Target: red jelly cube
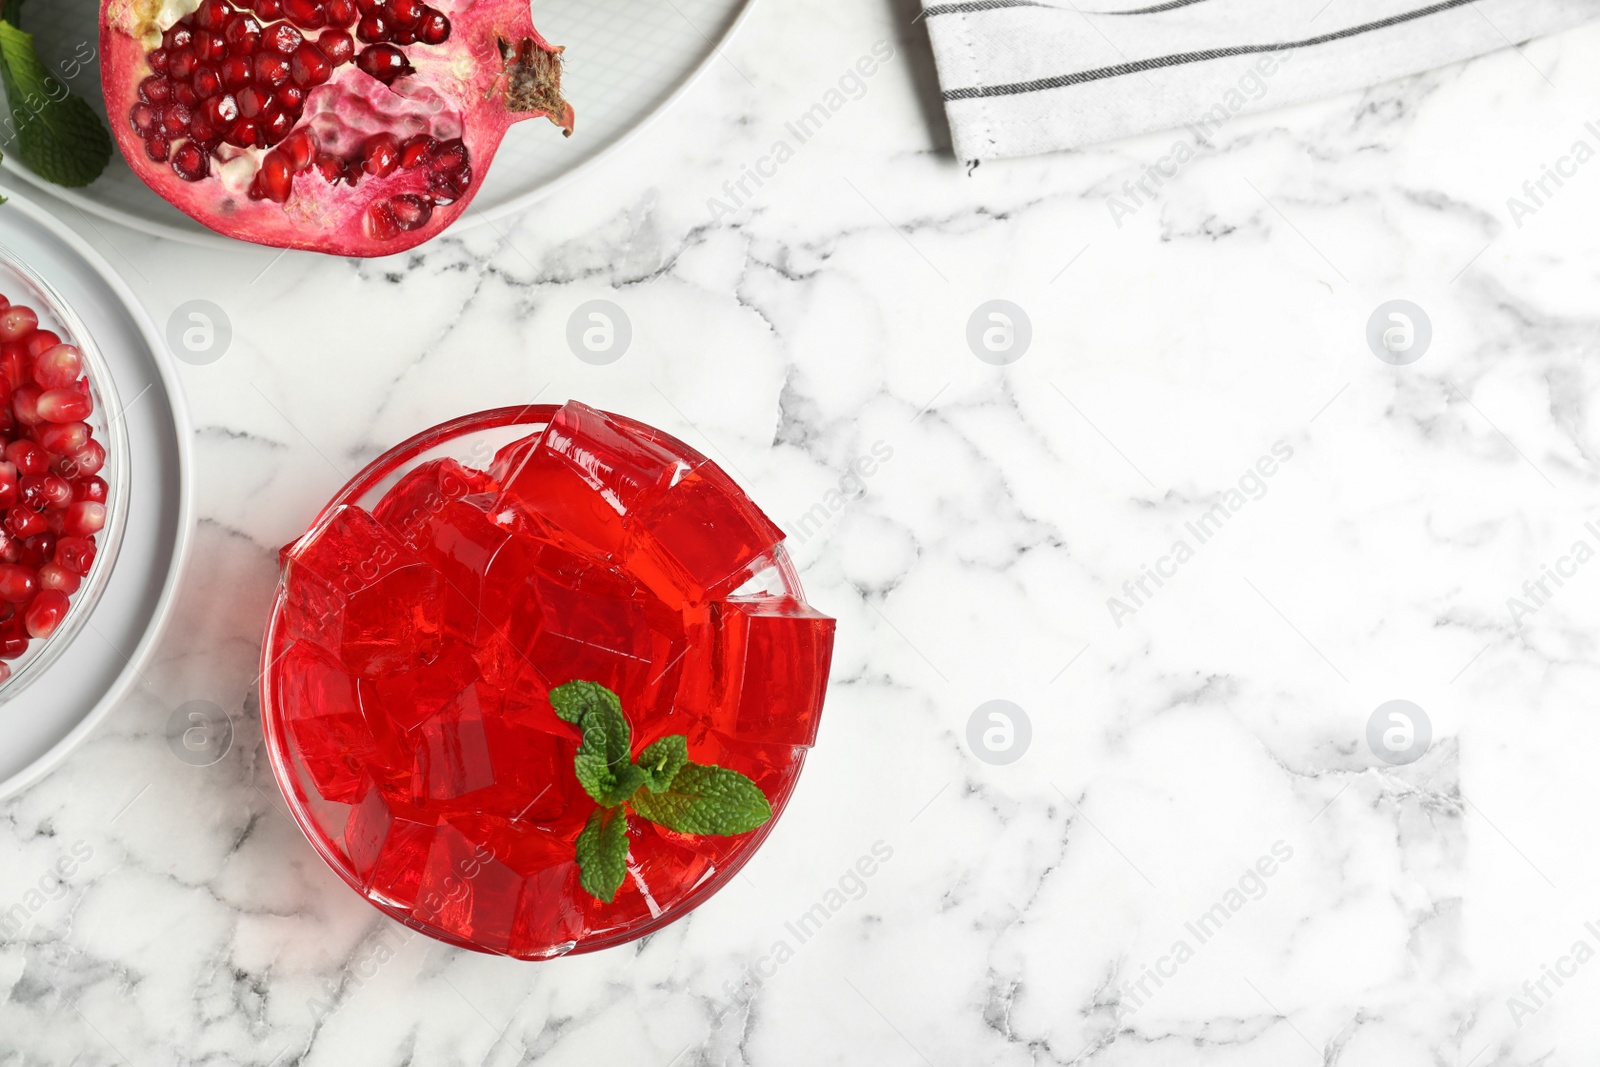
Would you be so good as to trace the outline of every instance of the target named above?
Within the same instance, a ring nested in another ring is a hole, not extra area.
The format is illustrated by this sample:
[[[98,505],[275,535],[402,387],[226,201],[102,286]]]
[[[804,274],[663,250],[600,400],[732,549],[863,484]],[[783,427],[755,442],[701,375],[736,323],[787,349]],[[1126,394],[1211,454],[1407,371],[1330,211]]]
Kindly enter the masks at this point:
[[[520,466],[504,473],[502,504],[574,547],[612,556],[622,552],[625,518],[661,493],[681,475],[686,465],[674,454],[638,436],[605,413],[573,401],[555,413],[534,447],[519,454]]]
[[[641,510],[632,524],[627,550],[628,565],[641,581],[664,599],[715,599],[735,591],[784,535],[718,467],[706,461]]]
[[[679,691],[679,701],[723,734],[744,741],[810,747],[816,740],[836,622],[790,596],[734,597],[712,606],[709,626],[716,636],[715,654],[696,657]]]
[[[439,827],[421,877],[414,914],[446,932],[495,952],[509,950],[517,904],[523,887],[523,877],[496,858],[491,848],[468,839],[457,827],[447,822]]]
[[[453,459],[446,458],[423,463],[402,478],[373,510],[373,517],[381,524],[390,529],[401,542],[420,552],[425,551],[440,514],[451,503],[471,495],[491,490],[495,485],[486,475],[463,467]]]
[[[319,649],[296,643],[283,657],[283,674],[286,688],[281,702],[290,738],[318,794],[324,799],[342,803],[354,803],[365,789],[364,767],[377,756],[376,740],[362,713],[354,678],[329,660]]]
[[[291,636],[320,645],[354,672],[367,675],[389,673],[420,665],[437,655],[442,637],[443,578],[361,508],[341,507],[286,552],[286,619]]]
[[[497,715],[494,698],[475,685],[460,693],[444,708],[416,727],[410,734],[413,750],[412,790],[414,802],[418,804],[452,799],[493,784],[494,779],[485,724],[486,718]]]

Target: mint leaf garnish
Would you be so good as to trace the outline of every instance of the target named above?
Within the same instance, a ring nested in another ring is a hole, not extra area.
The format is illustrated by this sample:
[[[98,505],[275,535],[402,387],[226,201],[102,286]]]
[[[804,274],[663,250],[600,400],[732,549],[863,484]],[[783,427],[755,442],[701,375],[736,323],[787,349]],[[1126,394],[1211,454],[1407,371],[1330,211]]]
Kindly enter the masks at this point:
[[[666,792],[641,791],[632,797],[633,810],[641,816],[680,833],[702,835],[733,835],[753,830],[771,818],[772,812],[766,797],[755,783],[740,773],[719,767],[688,764],[679,772]]]
[[[607,903],[611,902],[626,876],[626,861],[628,853],[627,822],[626,815],[620,807],[598,809],[591,814],[576,843],[577,860],[580,868],[580,885],[589,894]]]
[[[15,22],[20,2],[9,0],[4,9],[5,20],[0,20],[0,84],[3,84],[17,138],[17,152],[30,168],[48,181],[65,186],[85,186],[95,180],[109,163],[112,153],[111,138],[103,122],[82,98],[74,94],[46,68],[37,55],[32,36],[18,29]]]
[[[616,695],[610,690],[591,682],[575,681],[551,690],[550,699],[558,717],[579,727],[583,737],[575,759],[575,773],[581,786],[603,807],[613,807],[627,800],[644,782],[643,772],[632,764],[630,757],[630,730]]]
[[[667,789],[684,766],[688,764],[687,738],[682,735],[669,735],[661,738],[644,749],[641,753],[637,764],[644,773],[644,787],[653,792],[661,792]]]
[[[594,682],[575,681],[552,689],[549,698],[558,717],[579,727],[583,737],[574,759],[575,776],[601,807],[591,814],[575,845],[582,889],[609,904],[626,876],[628,807],[637,815],[681,834],[726,836],[750,832],[773,817],[769,801],[753,780],[731,769],[689,762],[687,737],[673,734],[656,740],[642,751],[636,764],[630,757],[630,728],[616,693]]]

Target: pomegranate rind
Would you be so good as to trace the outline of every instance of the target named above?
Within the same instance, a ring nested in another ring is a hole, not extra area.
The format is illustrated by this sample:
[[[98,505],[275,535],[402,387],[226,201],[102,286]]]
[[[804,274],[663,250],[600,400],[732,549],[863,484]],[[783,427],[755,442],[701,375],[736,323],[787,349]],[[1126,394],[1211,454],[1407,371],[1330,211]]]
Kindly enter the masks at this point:
[[[375,235],[368,208],[397,196],[426,192],[426,176],[418,171],[398,171],[382,178],[365,174],[354,186],[326,181],[314,167],[295,175],[286,203],[249,198],[249,184],[266,150],[245,149],[231,165],[211,160],[211,175],[195,183],[179,177],[169,162],[153,162],[127,116],[138,99],[138,84],[153,73],[145,57],[160,41],[159,0],[104,0],[100,35],[103,88],[114,138],[127,164],[155,193],[198,222],[223,235],[262,245],[365,258],[402,253],[439,235],[468,209],[512,123],[545,116],[570,136],[575,112],[560,92],[561,52],[534,29],[526,0],[444,0],[435,5],[452,20],[452,38],[444,46],[410,46],[405,52],[415,71],[388,87],[349,64],[339,67],[331,80],[309,92],[299,128],[351,101],[387,114],[411,115],[404,128],[392,130],[403,139],[410,132],[444,132],[461,138],[468,149],[473,180],[453,203],[436,205],[427,221],[415,229]]]

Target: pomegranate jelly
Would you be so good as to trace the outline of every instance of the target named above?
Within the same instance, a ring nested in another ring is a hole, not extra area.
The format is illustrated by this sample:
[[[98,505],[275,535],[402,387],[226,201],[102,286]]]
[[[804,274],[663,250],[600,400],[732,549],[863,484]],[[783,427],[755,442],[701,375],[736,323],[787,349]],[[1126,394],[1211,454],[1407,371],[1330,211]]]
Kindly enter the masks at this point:
[[[596,805],[573,776],[579,735],[549,705],[549,689],[577,679],[596,682],[618,693],[631,728],[633,754],[664,735],[687,735],[691,761],[734,769],[752,779],[780,813],[816,737],[835,625],[787,590],[750,592],[782,570],[781,533],[718,467],[685,445],[638,424],[572,402],[552,413],[543,431],[502,448],[484,471],[439,458],[410,468],[371,510],[340,505],[284,554],[284,578],[269,641],[266,716],[280,776],[319,852],[373,903],[410,925],[452,943],[522,958],[541,958],[628,941],[684,914],[731,877],[773,825],[730,838],[683,835],[635,817],[630,821],[627,877],[611,903],[580,890],[574,843]]]

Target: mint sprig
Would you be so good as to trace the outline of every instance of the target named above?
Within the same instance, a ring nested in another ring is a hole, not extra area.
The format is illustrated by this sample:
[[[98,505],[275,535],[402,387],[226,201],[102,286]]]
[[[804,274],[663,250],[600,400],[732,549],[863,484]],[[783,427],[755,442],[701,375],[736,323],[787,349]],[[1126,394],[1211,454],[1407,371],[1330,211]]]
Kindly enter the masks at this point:
[[[596,683],[576,680],[551,690],[550,701],[559,718],[578,727],[583,737],[573,763],[577,779],[598,805],[575,843],[581,887],[595,898],[610,904],[626,876],[628,812],[682,834],[721,836],[747,833],[768,821],[773,814],[767,798],[751,779],[733,770],[689,761],[686,736],[666,735],[643,749],[636,763],[631,757],[631,731],[616,693]]]
[[[73,93],[39,59],[32,36],[17,27],[21,0],[8,0],[0,11],[0,82],[4,88],[11,117],[9,132],[15,135],[18,155],[38,175],[58,185],[77,187],[89,185],[104,171],[112,156],[112,142],[104,123],[86,101]]]

